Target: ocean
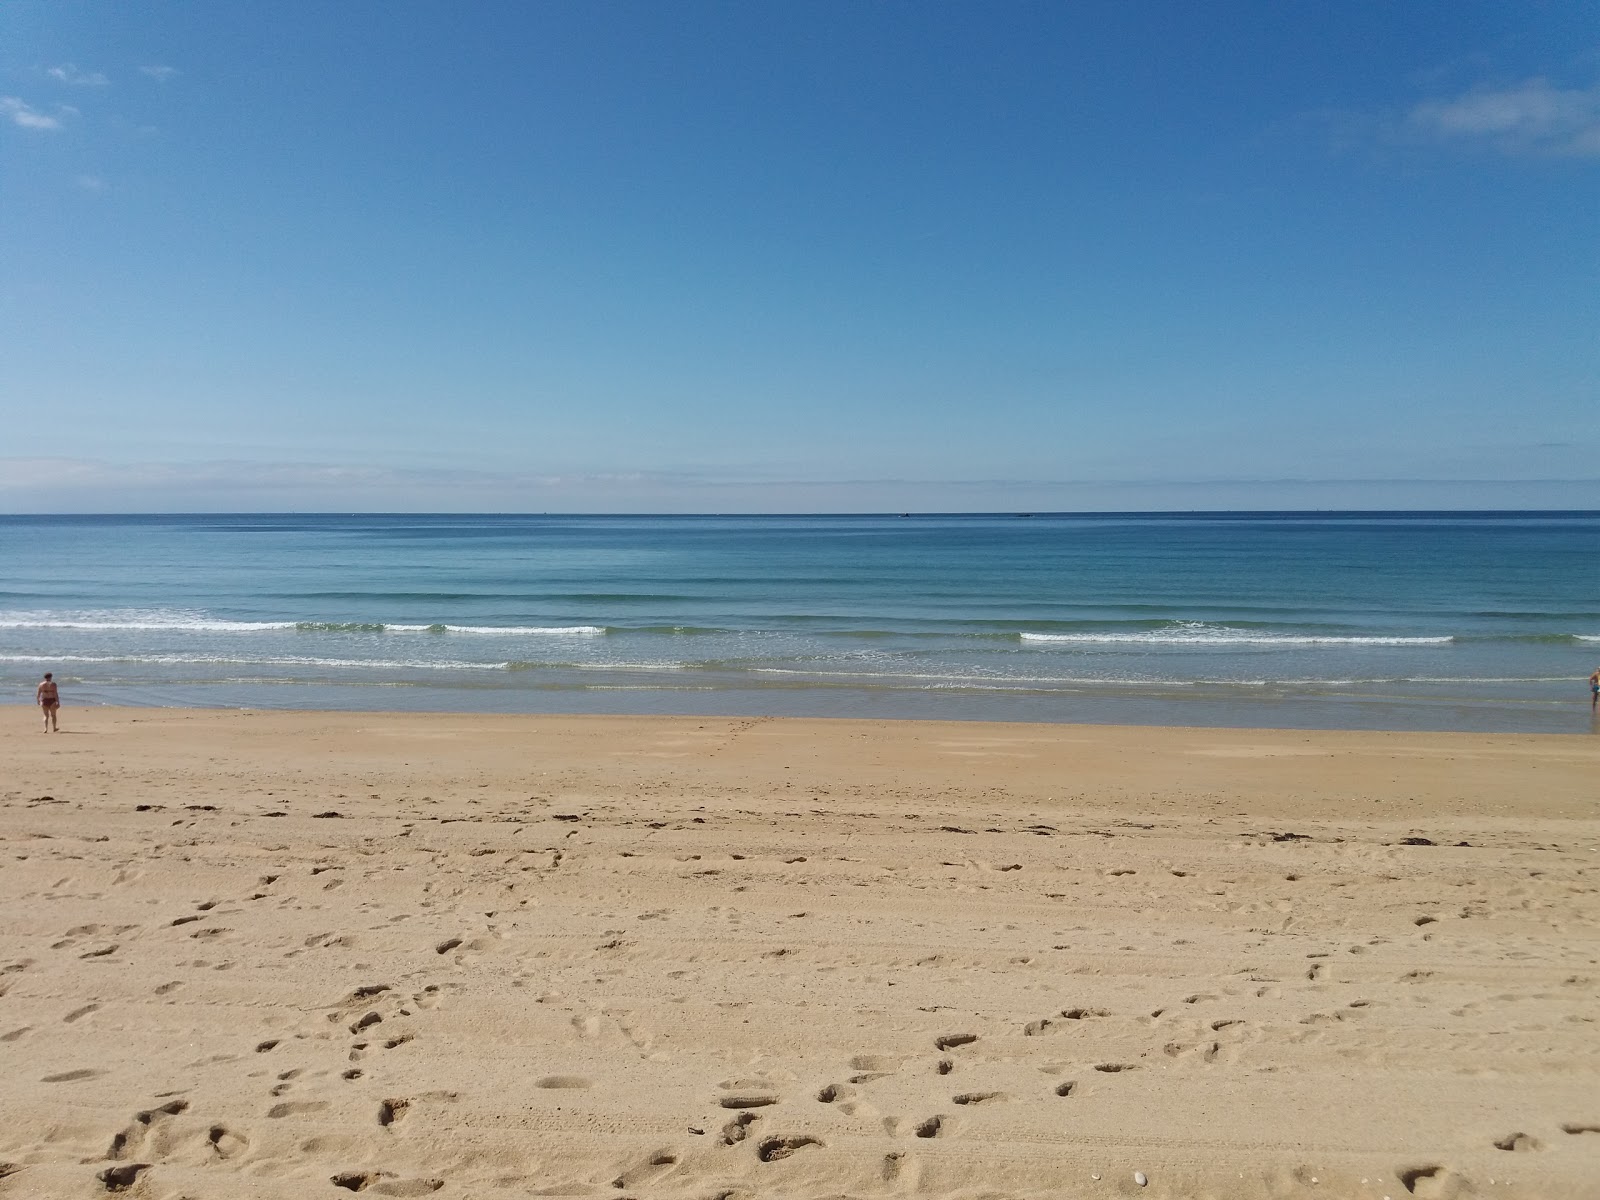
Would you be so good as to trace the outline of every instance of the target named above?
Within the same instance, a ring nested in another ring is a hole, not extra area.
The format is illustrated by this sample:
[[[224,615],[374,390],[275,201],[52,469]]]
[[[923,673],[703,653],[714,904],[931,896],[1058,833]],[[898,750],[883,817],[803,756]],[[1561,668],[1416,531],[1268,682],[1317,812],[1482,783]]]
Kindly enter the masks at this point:
[[[41,671],[55,671],[67,706],[118,705],[501,712],[741,714],[1335,728],[1594,733],[1585,678],[1600,660],[1600,512],[1252,513],[773,516],[260,515],[0,516],[0,682],[15,701],[28,702]]]

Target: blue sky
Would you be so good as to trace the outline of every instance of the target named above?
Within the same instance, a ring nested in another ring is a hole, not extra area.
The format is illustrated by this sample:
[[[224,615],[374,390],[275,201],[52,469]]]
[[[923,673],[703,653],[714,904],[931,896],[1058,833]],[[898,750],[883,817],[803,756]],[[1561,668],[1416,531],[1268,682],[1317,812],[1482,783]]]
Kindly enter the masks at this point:
[[[1600,507],[1600,26],[1591,3],[545,3],[95,3],[13,0],[0,7],[0,512],[245,510],[770,511],[1403,507]]]

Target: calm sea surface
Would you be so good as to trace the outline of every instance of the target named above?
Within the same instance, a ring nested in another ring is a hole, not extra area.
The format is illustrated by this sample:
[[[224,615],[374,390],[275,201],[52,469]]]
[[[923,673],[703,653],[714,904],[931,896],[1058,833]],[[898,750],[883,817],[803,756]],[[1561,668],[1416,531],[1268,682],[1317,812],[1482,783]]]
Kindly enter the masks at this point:
[[[1307,727],[1593,732],[1585,678],[1600,660],[1600,512],[1575,513],[1288,513],[882,517],[198,516],[0,517],[0,683],[24,703],[42,670],[56,671],[67,706],[109,704],[534,712],[764,714]]]

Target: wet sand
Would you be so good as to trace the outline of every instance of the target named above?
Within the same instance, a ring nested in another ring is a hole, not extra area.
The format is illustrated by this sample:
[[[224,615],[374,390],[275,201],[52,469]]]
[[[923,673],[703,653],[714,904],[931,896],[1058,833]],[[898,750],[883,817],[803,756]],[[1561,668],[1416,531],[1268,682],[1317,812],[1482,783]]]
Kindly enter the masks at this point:
[[[755,719],[276,713],[66,708],[61,735],[40,735],[32,710],[6,709],[0,757],[0,1198],[395,1196],[821,1197],[1600,1197],[1600,738],[1523,735],[1373,733]]]

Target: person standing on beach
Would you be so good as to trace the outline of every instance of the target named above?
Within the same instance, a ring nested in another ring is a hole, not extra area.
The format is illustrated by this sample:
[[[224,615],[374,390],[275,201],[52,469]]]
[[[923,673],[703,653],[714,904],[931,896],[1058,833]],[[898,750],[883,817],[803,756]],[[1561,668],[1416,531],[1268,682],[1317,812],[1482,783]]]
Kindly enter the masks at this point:
[[[58,731],[57,716],[60,705],[59,691],[51,672],[46,672],[36,689],[36,701],[43,713],[44,732]]]
[[[1595,671],[1589,677],[1589,683],[1591,691],[1591,707],[1593,709],[1600,705],[1600,667],[1597,667]]]

